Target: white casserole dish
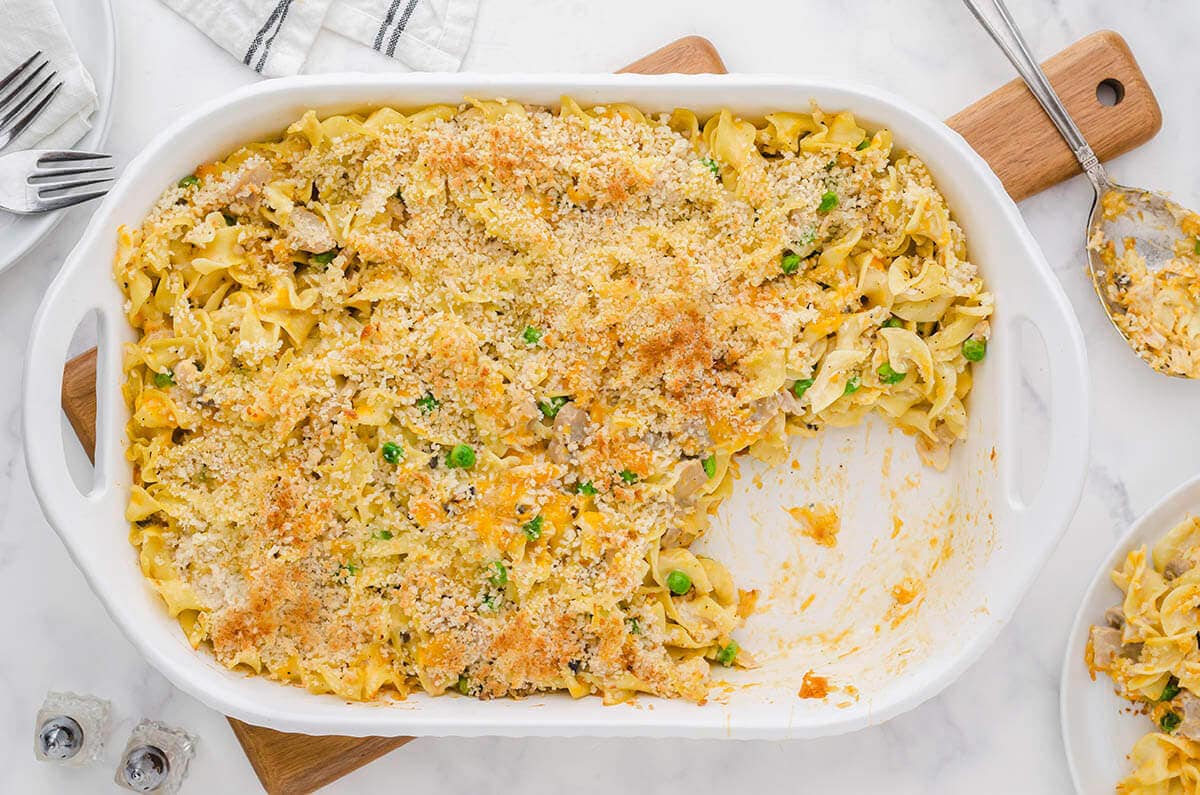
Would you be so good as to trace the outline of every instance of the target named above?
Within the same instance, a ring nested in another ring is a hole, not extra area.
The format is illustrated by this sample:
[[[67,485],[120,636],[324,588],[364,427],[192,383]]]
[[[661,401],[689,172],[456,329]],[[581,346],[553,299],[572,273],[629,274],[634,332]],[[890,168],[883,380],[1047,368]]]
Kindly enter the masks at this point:
[[[898,98],[852,83],[752,76],[600,76],[339,75],[271,80],[208,104],[165,130],[131,163],[53,282],[35,319],[25,377],[24,435],[31,481],[46,514],[109,613],[141,652],[173,683],[214,708],[251,723],[313,734],[378,735],[619,735],[766,738],[811,737],[849,731],[886,720],[937,694],[977,658],[1007,620],[1067,525],[1081,492],[1087,451],[1088,384],[1082,335],[1067,300],[1010,198],[984,161],[950,128]],[[573,701],[566,695],[486,702],[454,696],[381,704],[348,703],[222,668],[207,653],[194,651],[140,573],[123,514],[131,475],[122,453],[127,412],[119,392],[121,343],[131,338],[111,271],[118,224],[137,225],[161,192],[200,163],[223,157],[240,144],[273,136],[310,107],[329,114],[388,104],[409,108],[476,95],[555,105],[563,93],[585,104],[623,101],[654,112],[684,105],[705,114],[725,105],[746,116],[810,105],[853,111],[867,128],[889,127],[898,145],[923,157],[968,237],[970,252],[996,297],[992,344],[969,401],[969,439],[954,449],[950,469],[940,475],[921,466],[910,439],[876,421],[792,445],[797,464],[768,470],[747,461],[736,491],[701,544],[728,564],[739,586],[761,589],[760,610],[737,637],[764,664],[751,671],[713,670],[717,682],[707,705],[643,698],[632,704],[604,708],[598,698]],[[99,314],[98,436],[94,483],[86,495],[74,489],[60,444],[45,443],[58,427],[62,363],[77,323],[92,309]],[[1017,450],[1022,424],[1019,328],[1034,328],[1047,343],[1049,431],[1037,440],[1036,457],[1047,465],[1034,495],[1022,500]],[[843,527],[836,549],[820,547],[794,534],[780,506],[816,500],[838,505]],[[836,688],[828,699],[799,699],[802,676],[811,669]],[[917,576],[922,594],[906,609],[897,608],[891,589],[906,576]]]

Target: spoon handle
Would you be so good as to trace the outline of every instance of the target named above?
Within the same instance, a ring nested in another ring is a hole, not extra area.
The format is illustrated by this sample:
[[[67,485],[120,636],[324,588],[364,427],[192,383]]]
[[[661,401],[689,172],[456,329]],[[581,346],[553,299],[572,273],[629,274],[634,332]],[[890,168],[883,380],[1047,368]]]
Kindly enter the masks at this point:
[[[1084,171],[1097,189],[1109,182],[1102,165],[1049,82],[1012,17],[1003,0],[991,0],[1003,24],[1003,30],[994,24],[981,7],[983,0],[962,0],[1008,58],[1068,145]]]

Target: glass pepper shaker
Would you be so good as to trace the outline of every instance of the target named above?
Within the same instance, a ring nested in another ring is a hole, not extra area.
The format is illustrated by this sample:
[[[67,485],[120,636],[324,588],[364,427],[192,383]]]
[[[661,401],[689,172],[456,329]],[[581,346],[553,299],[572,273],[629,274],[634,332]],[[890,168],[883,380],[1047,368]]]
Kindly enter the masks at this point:
[[[155,721],[142,720],[133,730],[115,774],[115,783],[128,790],[141,793],[154,793],[158,795],[176,795],[187,772],[189,763],[194,753],[195,738],[183,731]]]

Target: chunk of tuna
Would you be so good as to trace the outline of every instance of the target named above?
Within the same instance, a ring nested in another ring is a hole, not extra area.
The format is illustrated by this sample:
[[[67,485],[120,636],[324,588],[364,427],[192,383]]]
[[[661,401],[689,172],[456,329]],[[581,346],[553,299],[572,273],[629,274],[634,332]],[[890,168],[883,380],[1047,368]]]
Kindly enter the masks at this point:
[[[296,248],[300,250],[312,253],[323,253],[335,248],[336,242],[323,218],[302,207],[295,207],[291,213],[289,227],[289,236]]]
[[[234,197],[242,199],[258,194],[270,179],[272,175],[270,167],[264,162],[257,161],[242,170],[235,184]]]
[[[1182,710],[1182,720],[1175,733],[1193,741],[1200,741],[1200,699],[1186,691],[1182,691],[1178,697]]]
[[[1104,615],[1106,624],[1110,627],[1119,630],[1123,629],[1125,622],[1125,618],[1122,607],[1115,606],[1108,609]]]
[[[559,409],[553,427],[556,433],[567,442],[575,445],[582,444],[588,433],[589,418],[586,412],[571,403],[567,403]]]
[[[1119,654],[1122,644],[1122,634],[1119,630],[1109,627],[1094,626],[1090,630],[1089,643],[1092,650],[1092,666],[1098,670],[1106,670],[1110,668],[1115,657]]]
[[[1191,569],[1193,565],[1191,561],[1185,558],[1175,558],[1168,562],[1164,568],[1163,575],[1164,579],[1169,581],[1181,576]]]
[[[674,495],[679,502],[688,503],[694,501],[696,494],[707,481],[708,477],[700,459],[693,459],[686,462],[682,468],[673,490]]]
[[[548,447],[548,457],[557,463],[567,463],[570,457],[571,449],[576,448],[583,443],[587,436],[589,429],[589,418],[586,412],[571,403],[567,403],[560,408],[554,422],[553,427],[555,437]]]

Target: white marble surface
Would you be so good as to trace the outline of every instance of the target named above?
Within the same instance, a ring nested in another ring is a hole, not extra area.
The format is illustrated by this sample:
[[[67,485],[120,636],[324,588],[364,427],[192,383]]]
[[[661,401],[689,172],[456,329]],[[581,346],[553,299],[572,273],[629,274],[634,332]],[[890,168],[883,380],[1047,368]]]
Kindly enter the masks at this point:
[[[473,793],[507,790],[525,793],[762,791],[1062,793],[1071,789],[1058,729],[1058,676],[1065,634],[1083,588],[1116,537],[1166,491],[1200,469],[1195,414],[1200,385],[1154,376],[1129,354],[1102,315],[1083,271],[1081,233],[1091,198],[1088,184],[1078,178],[1023,204],[1021,209],[1070,297],[1088,340],[1094,400],[1094,436],[1088,482],[1077,516],[1011,624],[987,654],[941,696],[881,727],[838,738],[801,742],[443,739],[417,741],[328,788],[330,794],[387,791]],[[142,661],[96,603],[45,521],[30,490],[20,446],[20,375],[30,322],[41,294],[86,223],[88,210],[76,210],[0,282],[0,436],[0,719],[0,791],[16,793],[110,792],[116,748],[87,770],[67,771],[34,762],[30,747],[33,716],[44,693],[53,687],[102,694],[113,700],[119,721],[111,744],[120,744],[137,718],[146,715],[187,727],[203,739],[184,792],[255,792],[258,783],[222,717],[174,689]],[[713,39],[731,70],[838,75],[875,83],[945,116],[1012,76],[1010,68],[956,0],[856,0],[853,4],[795,0],[607,0],[484,0],[467,68],[482,71],[609,71],[682,34],[697,33]],[[1194,168],[1195,132],[1200,126],[1194,83],[1200,62],[1195,36],[1200,8],[1179,0],[1009,0],[1037,52],[1046,56],[1092,30],[1111,27],[1125,34],[1163,104],[1166,124],[1156,140],[1110,166],[1118,181],[1164,189],[1200,208],[1200,173]],[[121,57],[109,149],[129,157],[181,110],[256,78],[154,0],[116,0]],[[54,430],[47,428],[44,444],[58,444]]]

